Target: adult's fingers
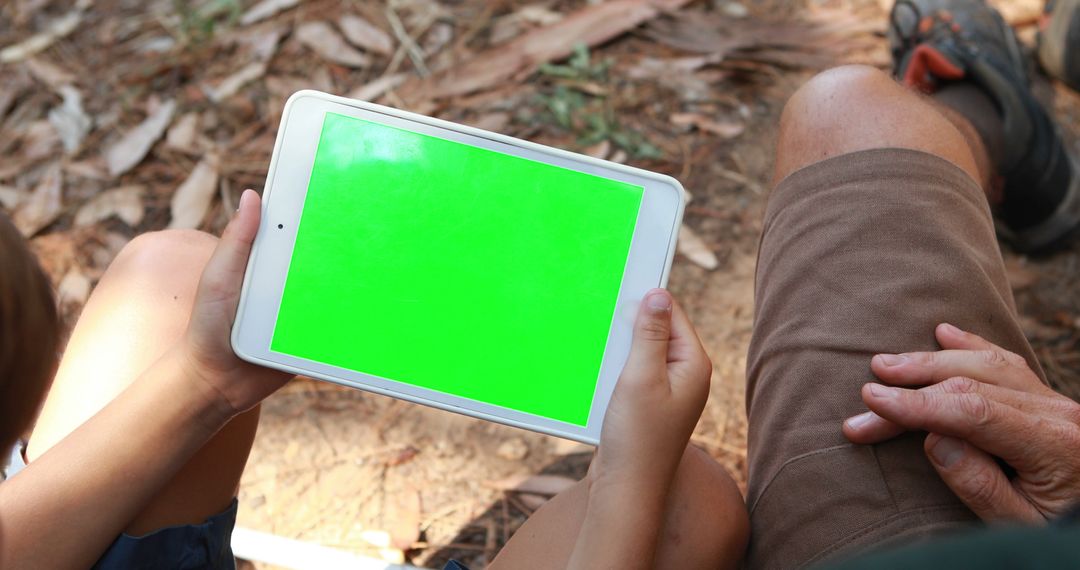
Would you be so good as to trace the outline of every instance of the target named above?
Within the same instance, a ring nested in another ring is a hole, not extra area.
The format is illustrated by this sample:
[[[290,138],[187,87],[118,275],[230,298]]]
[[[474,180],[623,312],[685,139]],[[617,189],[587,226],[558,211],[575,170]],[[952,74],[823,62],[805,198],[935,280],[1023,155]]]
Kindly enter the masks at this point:
[[[1027,522],[1036,522],[1045,520],[1041,513],[1014,488],[992,456],[962,440],[932,433],[925,440],[924,448],[929,459],[945,483],[977,516],[986,521],[999,520],[1019,520]]]
[[[935,336],[942,348],[946,349],[965,350],[991,350],[995,349],[1004,350],[976,334],[964,331],[959,328],[948,323],[941,323],[935,329]]]
[[[1062,417],[1069,412],[1067,402],[1058,396],[1054,398],[985,383],[965,377],[954,377],[918,390],[927,394],[976,394],[998,403],[1007,405],[1031,416],[1043,416],[1049,419]],[[903,427],[872,412],[866,412],[847,419],[843,426],[844,433],[853,443],[868,444],[877,443],[894,437],[906,431]]]
[[[916,352],[900,354],[878,354],[871,359],[871,369],[883,382],[903,386],[918,386],[937,383],[958,376],[973,378],[986,383],[1026,391],[1040,391],[1044,386],[1021,356],[997,348],[974,350],[946,350],[931,352]]]
[[[1053,436],[1044,432],[1053,420],[1026,414],[1011,406],[997,402],[979,393],[948,393],[923,390],[910,390],[871,383],[863,386],[862,397],[870,410],[907,430],[922,430],[963,439],[1021,469],[1034,462],[1031,453],[1038,453],[1032,443],[1035,438]]]
[[[673,300],[670,294],[662,289],[653,289],[646,294],[641,304],[634,324],[631,348],[624,371],[631,372],[634,378],[665,378],[666,373],[669,343],[672,337],[672,324]]]

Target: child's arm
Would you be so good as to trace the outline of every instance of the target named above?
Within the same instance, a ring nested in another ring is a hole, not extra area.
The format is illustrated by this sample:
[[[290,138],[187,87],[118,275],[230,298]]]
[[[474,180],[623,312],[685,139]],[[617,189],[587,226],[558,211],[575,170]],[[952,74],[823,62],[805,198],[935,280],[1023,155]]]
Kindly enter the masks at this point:
[[[141,510],[203,444],[237,413],[249,409],[285,383],[288,375],[251,366],[233,355],[228,340],[250,247],[259,224],[260,208],[258,195],[249,190],[242,196],[239,210],[226,229],[201,279],[192,319],[185,337],[105,408],[33,462],[18,475],[0,485],[0,568],[83,568],[91,566]]]
[[[586,516],[568,567],[574,569],[651,568],[661,525],[668,491],[690,436],[700,416],[709,391],[711,365],[689,320],[665,290],[654,290],[645,297],[635,323],[633,345],[626,365],[620,377],[605,417],[599,449],[588,475],[590,489]]]

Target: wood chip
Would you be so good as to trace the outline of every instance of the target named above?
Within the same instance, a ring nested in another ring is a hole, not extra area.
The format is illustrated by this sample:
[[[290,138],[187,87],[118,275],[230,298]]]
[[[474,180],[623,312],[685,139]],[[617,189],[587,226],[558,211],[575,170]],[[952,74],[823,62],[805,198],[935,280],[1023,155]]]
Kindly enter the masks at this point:
[[[129,185],[110,189],[95,196],[84,204],[77,212],[74,221],[75,227],[82,227],[97,223],[110,217],[115,216],[131,227],[136,227],[142,221],[145,211],[143,200],[145,188],[139,185]]]
[[[558,475],[532,475],[512,477],[492,483],[493,487],[501,490],[552,496],[574,485],[577,481],[569,477]]]
[[[87,300],[91,291],[91,281],[86,275],[82,273],[78,267],[72,267],[64,276],[57,287],[57,295],[58,301],[61,306],[75,305],[83,305]]]
[[[677,252],[681,254],[695,264],[707,270],[714,270],[719,266],[719,262],[715,254],[705,241],[686,225],[682,224],[680,227],[677,245]]]
[[[111,176],[116,177],[128,171],[142,161],[156,141],[160,139],[171,120],[176,108],[176,101],[170,100],[159,106],[139,125],[125,134],[122,138],[107,149],[104,156]]]
[[[200,161],[189,176],[174,193],[170,205],[171,220],[168,227],[174,229],[196,229],[202,224],[216,191],[218,182],[220,160],[216,154],[210,154]]]
[[[29,238],[56,220],[62,210],[62,171],[59,163],[54,163],[48,169],[30,196],[23,201],[13,218],[14,224],[25,237]]]
[[[369,58],[349,45],[328,23],[320,21],[302,23],[295,33],[297,40],[322,58],[334,63],[356,68],[363,68],[370,64]]]
[[[345,14],[339,19],[338,24],[346,39],[352,44],[367,51],[390,56],[393,52],[393,42],[391,36],[366,20],[354,14]]]
[[[62,104],[50,110],[48,114],[48,120],[56,130],[67,154],[72,154],[80,148],[83,141],[92,128],[93,121],[83,110],[81,93],[70,85],[63,85],[58,90],[63,98]]]
[[[612,39],[664,12],[675,10],[687,4],[690,0],[614,0],[587,6],[551,25],[534,30],[509,43],[493,47],[458,65],[425,78],[410,80],[397,92],[410,103],[426,99],[439,99],[466,94],[496,86],[510,79],[531,73],[541,64],[569,56],[576,45],[594,46]]]
[[[736,121],[726,120],[714,120],[702,115],[695,113],[673,113],[670,117],[670,121],[674,124],[679,126],[694,127],[701,131],[716,135],[722,138],[727,139],[735,138],[744,132],[745,128],[744,124]]]
[[[264,0],[249,8],[240,18],[239,23],[244,26],[266,19],[280,12],[296,6],[300,3],[300,0]]]

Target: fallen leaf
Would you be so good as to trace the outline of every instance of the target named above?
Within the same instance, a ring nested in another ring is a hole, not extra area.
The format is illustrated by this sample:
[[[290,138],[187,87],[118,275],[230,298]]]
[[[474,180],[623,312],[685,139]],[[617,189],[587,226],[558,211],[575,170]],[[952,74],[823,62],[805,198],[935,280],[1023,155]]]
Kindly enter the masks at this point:
[[[0,63],[10,63],[22,60],[46,49],[58,40],[68,35],[77,28],[82,19],[84,10],[91,4],[93,0],[77,0],[75,8],[49,24],[45,30],[32,36],[21,42],[6,47],[0,50]]]
[[[1013,291],[1018,291],[1029,288],[1039,280],[1039,274],[1033,270],[1025,263],[1021,259],[1009,257],[1005,259],[1004,265],[1006,276]]]
[[[60,214],[62,210],[62,171],[59,163],[54,163],[45,173],[35,189],[22,203],[13,218],[14,224],[24,236],[29,238],[53,222]]]
[[[350,67],[362,68],[368,66],[370,62],[368,57],[351,46],[326,22],[316,21],[301,24],[295,34],[298,41],[326,60]]]
[[[198,133],[199,121],[199,114],[196,112],[189,112],[176,121],[169,129],[166,135],[166,147],[188,152],[196,150],[195,144]]]
[[[153,145],[160,138],[170,123],[176,108],[176,101],[170,100],[160,105],[139,125],[128,132],[118,141],[106,150],[105,157],[110,175],[116,177],[126,172],[142,161]]]
[[[45,59],[37,57],[31,57],[26,60],[25,65],[27,69],[33,77],[45,84],[55,91],[58,91],[61,86],[73,84],[76,79],[75,75],[57,65],[52,63]]]
[[[558,475],[532,475],[530,476],[520,476],[512,477],[493,483],[492,486],[500,490],[552,496],[574,485],[577,481],[569,477]]]
[[[0,185],[0,207],[10,211],[14,210],[22,200],[22,194],[16,187],[4,185]]]
[[[511,78],[531,73],[541,64],[566,57],[571,54],[576,45],[594,46],[618,36],[663,12],[673,11],[687,4],[690,0],[613,0],[582,8],[554,24],[534,30],[509,43],[490,48],[461,64],[424,78],[413,79],[402,86],[398,93],[410,103],[425,99],[439,99],[471,93],[500,84]]]
[[[219,82],[216,86],[204,85],[202,90],[212,102],[218,103],[236,94],[241,88],[264,75],[267,69],[267,63],[263,61],[259,61],[248,64]]]
[[[71,154],[78,150],[86,136],[90,132],[93,121],[83,110],[81,93],[70,85],[63,85],[58,90],[63,98],[62,104],[50,110],[48,114],[48,119],[57,132],[67,154]]]
[[[677,245],[677,252],[683,255],[693,263],[708,270],[714,270],[719,266],[719,262],[715,254],[702,238],[695,233],[687,226],[684,224],[680,226]]]
[[[90,295],[91,287],[91,283],[89,278],[85,275],[76,267],[72,267],[63,277],[57,287],[57,295],[58,301],[61,306],[70,305],[84,305]]]
[[[130,227],[135,227],[142,221],[145,211],[143,203],[144,187],[139,185],[130,185],[110,189],[95,196],[84,204],[78,211],[74,219],[74,226],[79,227],[91,225],[115,215]]]
[[[173,229],[182,228],[191,229],[198,228],[202,223],[217,188],[219,173],[219,157],[215,154],[210,154],[198,163],[189,176],[174,193],[170,205],[171,220],[168,227]]]
[[[493,112],[482,115],[468,124],[474,127],[480,129],[498,133],[502,132],[511,121],[511,117],[508,113],[502,112]]]
[[[96,180],[107,180],[108,176],[106,170],[103,160],[99,155],[85,160],[74,162],[66,162],[63,167],[66,174],[72,175],[78,177]]]
[[[674,113],[669,117],[672,123],[679,126],[690,127],[694,127],[701,131],[717,135],[725,139],[730,139],[736,137],[744,132],[746,126],[739,122],[727,120],[723,121],[717,121],[696,113]]]
[[[407,79],[409,75],[404,73],[385,75],[350,92],[347,97],[366,101],[373,101],[401,84]]]
[[[516,37],[520,35],[523,24],[541,25],[545,26],[553,24],[561,20],[563,15],[540,4],[525,6],[513,13],[497,19],[492,26],[490,38],[491,45],[498,44]]]
[[[393,44],[391,36],[366,20],[354,14],[345,14],[338,20],[338,25],[347,40],[355,46],[371,52],[389,55],[393,54]]]
[[[293,7],[299,4],[300,0],[264,0],[249,8],[239,19],[240,24],[246,26],[270,17],[280,12]]]
[[[504,459],[511,461],[519,461],[525,458],[529,452],[529,448],[525,441],[520,438],[515,438],[504,441],[500,444],[496,450],[496,455]]]
[[[27,126],[23,136],[22,144],[24,157],[29,161],[35,161],[39,159],[51,156],[55,153],[56,148],[61,142],[59,134],[51,122],[47,120],[39,120],[31,123]]]
[[[534,512],[547,503],[550,497],[529,493],[521,493],[516,496],[523,504]]]
[[[600,159],[605,159],[610,155],[611,143],[606,139],[583,150],[585,155]]]

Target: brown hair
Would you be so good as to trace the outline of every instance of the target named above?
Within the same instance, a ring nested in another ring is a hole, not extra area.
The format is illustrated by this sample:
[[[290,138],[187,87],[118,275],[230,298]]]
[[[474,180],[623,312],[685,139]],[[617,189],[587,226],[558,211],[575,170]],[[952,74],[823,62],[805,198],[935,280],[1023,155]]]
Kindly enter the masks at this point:
[[[59,324],[57,310],[49,280],[28,247],[24,239],[4,214],[0,211],[0,453],[7,454],[10,447],[23,433],[36,416],[56,368],[59,337]]]

